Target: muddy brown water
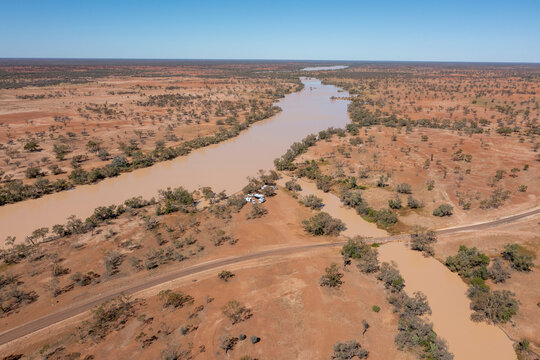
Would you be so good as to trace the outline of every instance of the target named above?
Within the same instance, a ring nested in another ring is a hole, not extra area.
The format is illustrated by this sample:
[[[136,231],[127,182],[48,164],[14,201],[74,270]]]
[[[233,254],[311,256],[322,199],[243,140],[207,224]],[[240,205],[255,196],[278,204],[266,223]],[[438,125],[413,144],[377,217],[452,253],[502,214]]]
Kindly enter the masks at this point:
[[[482,322],[473,322],[470,318],[471,313],[469,300],[467,296],[467,286],[456,273],[453,273],[437,260],[431,257],[425,257],[419,252],[408,249],[404,243],[390,243],[379,247],[379,257],[381,261],[395,262],[405,280],[405,290],[410,295],[417,291],[421,291],[427,296],[432,312],[430,319],[434,325],[434,331],[448,342],[450,352],[454,352],[455,360],[479,359],[500,360],[516,359],[517,358],[512,346],[512,342],[499,327]]]
[[[255,176],[259,169],[273,169],[273,160],[283,154],[293,142],[298,141],[311,133],[316,133],[329,127],[344,127],[349,121],[347,113],[347,100],[330,100],[331,96],[349,96],[344,92],[339,93],[336,87],[322,84],[316,79],[302,78],[305,87],[302,91],[288,95],[276,103],[284,110],[272,118],[255,124],[237,137],[222,143],[194,151],[187,156],[160,163],[148,168],[141,169],[102,181],[98,184],[79,186],[72,190],[48,195],[41,198],[8,205],[0,207],[0,242],[9,235],[16,236],[19,242],[35,229],[65,222],[71,214],[84,219],[90,215],[96,207],[118,204],[134,196],[152,197],[157,195],[160,189],[182,186],[192,191],[203,186],[210,186],[216,191],[226,190],[229,194],[238,191],[245,185],[247,176]]]
[[[431,257],[424,257],[420,252],[409,249],[404,242],[393,242],[379,246],[379,260],[389,262],[395,262],[405,280],[405,291],[410,295],[417,291],[421,291],[426,295],[432,311],[429,319],[434,325],[434,331],[448,343],[449,349],[455,356],[454,360],[478,360],[482,359],[497,360],[517,359],[512,346],[512,342],[499,327],[482,322],[478,323],[471,320],[470,302],[467,296],[467,286],[457,274],[453,273],[437,260]],[[365,237],[372,237],[385,236],[386,232],[365,221],[352,209],[343,207],[338,197],[330,193],[325,193],[317,189],[315,185],[299,178],[298,182],[303,190],[300,195],[313,194],[323,199],[324,206],[321,210],[327,212],[334,217],[341,219],[348,229],[343,234],[351,237],[357,235]]]

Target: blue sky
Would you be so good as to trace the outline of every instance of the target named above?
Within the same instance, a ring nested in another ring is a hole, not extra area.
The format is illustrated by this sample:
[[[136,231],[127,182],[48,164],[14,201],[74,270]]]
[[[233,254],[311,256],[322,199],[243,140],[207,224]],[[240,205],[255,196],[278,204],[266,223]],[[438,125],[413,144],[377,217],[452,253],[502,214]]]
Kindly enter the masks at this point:
[[[367,1],[255,1],[132,1],[73,0],[69,1],[41,0],[5,0],[0,7],[0,57],[136,58],[218,59],[406,60],[455,61],[540,62],[540,0],[486,1],[439,0]]]

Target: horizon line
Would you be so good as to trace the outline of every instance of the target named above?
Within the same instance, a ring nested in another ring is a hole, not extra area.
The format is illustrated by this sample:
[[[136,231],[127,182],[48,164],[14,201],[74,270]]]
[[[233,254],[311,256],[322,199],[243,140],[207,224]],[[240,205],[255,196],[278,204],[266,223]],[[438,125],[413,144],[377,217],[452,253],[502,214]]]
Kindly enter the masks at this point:
[[[127,57],[125,58],[119,57],[34,57],[0,57],[0,62],[7,60],[11,61],[24,60],[59,60],[84,61],[82,60],[99,61],[115,60],[126,61],[231,61],[247,61],[254,62],[258,61],[265,62],[306,62],[337,63],[439,63],[443,64],[447,63],[476,64],[508,64],[531,65],[540,65],[540,61],[536,62],[522,61],[492,61],[450,60],[361,60],[339,59],[278,59],[256,58],[147,58]]]

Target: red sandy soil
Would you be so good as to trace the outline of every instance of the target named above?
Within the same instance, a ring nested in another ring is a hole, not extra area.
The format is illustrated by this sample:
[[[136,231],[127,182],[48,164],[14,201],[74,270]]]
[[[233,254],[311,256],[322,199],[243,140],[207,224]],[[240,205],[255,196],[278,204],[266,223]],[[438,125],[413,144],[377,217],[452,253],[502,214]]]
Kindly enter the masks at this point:
[[[74,352],[92,354],[98,358],[116,357],[143,358],[156,358],[168,346],[185,349],[191,348],[195,355],[203,344],[206,351],[196,358],[239,358],[245,354],[260,358],[288,358],[309,359],[330,357],[334,342],[356,339],[367,349],[372,359],[413,358],[410,354],[399,352],[392,343],[397,327],[397,319],[386,302],[384,288],[371,277],[363,275],[353,268],[346,272],[342,289],[336,290],[320,287],[317,281],[331,262],[342,263],[339,248],[314,251],[308,255],[259,260],[228,269],[236,274],[227,284],[217,278],[217,272],[209,272],[201,277],[184,280],[146,291],[137,296],[145,301],[137,307],[137,317],[130,320],[118,331],[113,331],[105,340],[98,343],[78,341],[75,328],[83,318],[79,317],[5,346],[3,353],[20,352],[39,357],[38,352],[49,353],[61,346],[66,348],[57,353],[58,358]],[[127,260],[121,265],[119,274],[109,277],[104,274],[103,255],[107,249],[121,249],[129,257],[138,256],[157,246],[153,234],[142,229],[140,222],[126,215],[103,228],[100,234],[91,234],[45,246],[43,251],[48,254],[58,252],[62,266],[70,268],[71,274],[61,276],[60,285],[66,284],[70,275],[77,271],[85,272],[91,270],[102,274],[102,283],[85,287],[79,287],[52,299],[45,287],[51,279],[50,261],[47,257],[35,262],[24,261],[1,271],[20,274],[23,288],[36,290],[40,296],[37,301],[2,319],[2,329],[8,329],[85,297],[140,279],[145,276],[204,261],[282,245],[329,241],[334,238],[315,238],[307,235],[300,227],[301,220],[310,216],[311,211],[299,205],[296,200],[284,194],[279,194],[264,205],[270,212],[260,219],[245,220],[250,204],[230,220],[217,220],[206,212],[194,215],[178,214],[166,215],[163,222],[169,226],[199,222],[199,226],[186,226],[186,234],[192,234],[207,248],[187,261],[161,266],[154,270],[135,272]],[[189,294],[195,298],[195,304],[176,311],[164,309],[156,293],[168,288]],[[251,319],[233,326],[221,312],[221,308],[228,300],[239,300],[254,311]],[[248,337],[226,356],[219,347],[219,337],[224,334],[237,335],[244,332]],[[235,245],[226,244],[216,248],[207,240],[215,229],[224,229],[240,241]],[[137,337],[142,331],[146,334],[142,339],[155,335],[159,338],[150,346],[143,349]],[[197,324],[198,330],[185,336],[180,335],[179,327],[187,323]],[[141,244],[143,248],[131,251],[118,246],[128,239]],[[104,235],[114,228],[120,235],[107,241]],[[249,341],[250,334],[261,337],[261,342],[253,346]],[[362,337],[362,319],[367,320],[371,327]],[[201,304],[205,308],[189,320],[188,316]],[[86,246],[77,250],[70,245],[75,241]],[[379,305],[382,309],[378,314],[371,310],[373,305]],[[143,315],[154,319],[150,322],[141,321]],[[206,303],[207,296],[215,299]],[[172,330],[171,334],[165,335],[166,330]]]
[[[120,67],[119,70],[131,71],[134,75],[114,75],[92,78],[87,83],[79,84],[64,83],[41,87],[31,86],[15,89],[0,89],[0,171],[15,179],[25,179],[25,169],[30,166],[40,166],[51,180],[67,175],[54,176],[47,168],[54,163],[65,171],[71,172],[71,159],[77,155],[86,155],[90,158],[80,165],[86,169],[104,165],[111,160],[102,161],[85,146],[89,140],[95,141],[113,157],[124,153],[119,149],[119,142],[136,141],[140,149],[146,153],[152,151],[157,141],[163,141],[166,146],[176,146],[184,141],[213,134],[222,126],[231,126],[217,124],[233,116],[241,123],[252,110],[260,111],[269,106],[276,100],[275,91],[292,91],[297,85],[294,80],[275,79],[270,76],[253,76],[253,66],[232,66],[227,67],[197,66],[156,67]],[[179,106],[142,106],[137,102],[145,102],[153,95],[178,95],[188,98]],[[33,68],[1,68],[5,72],[30,71],[37,80],[51,70],[49,66]],[[67,144],[72,152],[67,155],[65,160],[57,160],[52,150],[55,143]],[[29,139],[37,139],[41,150],[32,152],[23,149]],[[68,76],[75,70],[69,67],[61,67],[52,69]],[[259,65],[259,70],[272,70],[270,65]],[[88,70],[103,70],[97,66],[88,68]]]
[[[423,201],[425,205],[422,209],[403,209],[398,211],[399,221],[408,226],[419,224],[434,228],[441,228],[464,223],[471,223],[521,212],[539,205],[540,185],[538,174],[539,163],[535,160],[537,153],[532,150],[530,143],[520,141],[514,137],[476,134],[470,137],[446,130],[415,128],[411,133],[399,132],[394,129],[382,127],[363,128],[359,135],[365,143],[354,147],[350,143],[351,135],[342,138],[335,136],[329,141],[320,141],[299,158],[297,162],[326,159],[318,164],[323,173],[334,176],[338,180],[348,176],[355,176],[358,183],[368,187],[362,193],[363,197],[370,206],[376,209],[388,208],[388,201],[397,195],[401,198],[403,207],[407,207],[407,194],[396,194],[396,186],[401,183],[411,184],[413,197]],[[481,200],[488,199],[496,188],[510,191],[509,197],[499,208],[480,209]],[[451,204],[454,208],[454,214],[449,217],[434,217],[431,211],[443,203]],[[458,149],[462,149],[464,153],[473,155],[471,162],[452,160],[453,155]],[[390,175],[387,187],[380,188],[376,185],[380,175]],[[491,186],[490,183],[499,169],[505,171],[504,177]],[[362,169],[370,169],[369,178],[360,180],[358,172]],[[466,211],[460,203],[460,198],[471,203],[471,208]],[[428,180],[433,180],[435,184],[434,190],[428,191],[426,184]],[[514,177],[510,176],[512,167],[520,169]],[[426,159],[430,159],[433,154],[428,170],[424,168]],[[527,185],[527,190],[523,192],[518,191],[519,185]],[[427,141],[422,141],[423,134],[429,137]],[[526,171],[522,170],[527,163],[530,168]],[[391,138],[395,133],[396,141]]]

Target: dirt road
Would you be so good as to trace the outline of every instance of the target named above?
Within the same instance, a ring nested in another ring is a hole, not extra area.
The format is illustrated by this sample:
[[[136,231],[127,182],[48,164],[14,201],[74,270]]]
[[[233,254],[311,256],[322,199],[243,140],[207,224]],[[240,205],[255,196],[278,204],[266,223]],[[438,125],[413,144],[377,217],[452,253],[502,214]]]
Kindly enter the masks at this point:
[[[250,261],[256,259],[282,255],[287,255],[321,248],[342,246],[345,242],[333,242],[302,245],[295,245],[249,254],[210,261],[144,279],[136,284],[131,284],[107,293],[98,294],[93,298],[86,299],[69,307],[57,311],[0,333],[0,346],[73,317],[81,314],[106,301],[122,294],[131,295],[174,280],[230,265]],[[540,207],[523,213],[482,223],[472,224],[437,230],[437,234],[445,235],[469,231],[478,231],[514,222],[530,216],[539,215]],[[385,237],[369,239],[369,242],[383,243],[407,239],[409,235],[397,235]]]

